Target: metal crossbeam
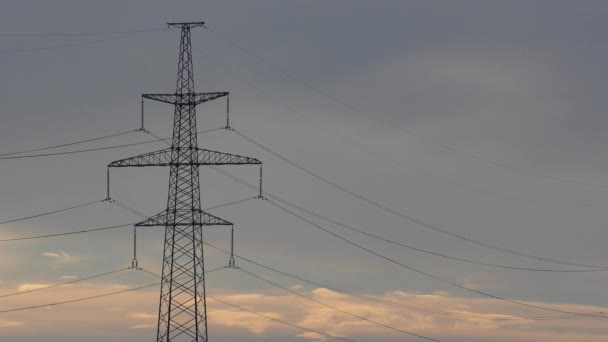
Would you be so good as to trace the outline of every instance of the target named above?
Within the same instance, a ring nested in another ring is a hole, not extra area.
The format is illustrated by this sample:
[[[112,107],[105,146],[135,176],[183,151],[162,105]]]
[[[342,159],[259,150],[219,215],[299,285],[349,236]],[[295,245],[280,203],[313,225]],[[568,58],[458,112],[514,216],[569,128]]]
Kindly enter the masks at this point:
[[[232,225],[232,223],[210,214],[202,211],[203,210],[198,211],[196,215],[196,221],[190,222],[186,222],[181,219],[192,216],[191,211],[182,210],[176,212],[171,215],[167,214],[167,212],[162,212],[134,225],[137,226],[164,226],[168,225],[183,226],[188,226],[192,225],[197,226]],[[171,223],[172,215],[175,219],[175,223]]]
[[[187,148],[181,148],[173,149],[170,148],[161,150],[123,159],[110,163],[107,167],[135,167],[160,166],[203,165],[258,165],[262,163],[258,159],[204,149],[197,148],[193,149]],[[183,161],[175,161],[171,158],[173,153],[182,154],[193,154],[192,150],[196,151],[194,158]]]
[[[142,97],[148,99],[166,103],[175,105],[186,106],[196,106],[196,105],[223,97],[228,96],[229,92],[212,92],[208,93],[189,93],[183,94],[179,93],[169,94],[143,94]]]

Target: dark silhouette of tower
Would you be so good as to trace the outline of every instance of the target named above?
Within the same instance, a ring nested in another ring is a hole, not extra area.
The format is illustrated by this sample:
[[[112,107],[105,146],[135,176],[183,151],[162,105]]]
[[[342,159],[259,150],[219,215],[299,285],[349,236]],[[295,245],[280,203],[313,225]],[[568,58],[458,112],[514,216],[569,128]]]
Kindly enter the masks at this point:
[[[196,93],[194,88],[191,40],[191,28],[203,26],[204,22],[190,22],[188,23],[168,23],[169,26],[180,28],[181,33],[176,91],[171,94],[143,94],[143,98],[154,100],[174,105],[174,121],[171,147],[157,151],[120,160],[110,163],[107,167],[131,167],[164,166],[170,167],[170,178],[166,210],[139,223],[135,226],[165,226],[165,235],[157,336],[157,342],[208,342],[205,285],[205,276],[203,238],[203,226],[212,225],[232,225],[232,223],[202,211],[200,202],[199,169],[200,165],[233,165],[262,164],[257,159],[198,148],[197,135],[196,106],[205,102],[227,96],[228,92]]]

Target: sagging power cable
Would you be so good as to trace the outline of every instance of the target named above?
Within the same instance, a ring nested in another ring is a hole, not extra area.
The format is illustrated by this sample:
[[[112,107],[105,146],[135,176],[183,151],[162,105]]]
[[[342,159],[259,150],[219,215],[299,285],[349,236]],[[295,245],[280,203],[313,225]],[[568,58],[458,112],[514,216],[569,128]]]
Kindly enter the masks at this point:
[[[160,31],[164,31],[169,30],[166,28],[164,29],[152,30],[139,32],[135,33],[130,33],[120,36],[94,40],[82,42],[54,45],[34,48],[30,48],[0,51],[0,55],[5,55],[21,53],[30,52],[34,52],[52,50],[84,46],[91,45],[130,38],[136,35]]]
[[[551,258],[543,257],[517,251],[491,244],[449,231],[435,225],[432,225],[421,220],[405,214],[364,196],[338,184],[337,183],[314,172],[278,153],[237,130],[233,129],[235,133],[244,139],[288,164],[296,168],[318,180],[326,184],[351,196],[369,204],[388,213],[390,213],[418,225],[449,236],[474,244],[506,253],[530,259],[554,263],[580,267],[605,269],[605,266],[600,266],[559,260]]]
[[[0,156],[1,157],[27,153],[53,149],[71,146],[96,141],[98,141],[121,136],[136,132],[138,130],[128,130],[130,131],[125,131],[111,134],[99,137],[66,143],[44,147],[24,150],[7,153],[1,153]]]
[[[0,313],[8,313],[36,309],[44,308],[85,301],[112,296],[116,295],[135,291],[156,286],[160,285],[160,283],[153,283],[128,289],[90,296],[69,300],[54,302],[43,304],[31,306],[15,308],[12,309],[0,310]],[[223,267],[205,272],[208,273],[223,269],[225,268]]]
[[[0,33],[0,37],[59,37],[82,36],[87,36],[110,35],[124,34],[137,33],[142,33],[149,32],[164,31],[168,28],[161,28],[141,29],[135,30],[113,31],[97,32],[70,32],[48,33]]]
[[[26,155],[21,155],[0,157],[0,160],[21,159],[25,159],[43,157],[65,155],[85,153],[90,152],[107,150],[128,147],[136,146],[154,143],[159,142],[159,138],[154,140],[149,140],[140,142],[125,144],[116,145],[104,147],[85,149],[79,150],[67,151],[51,153],[40,154]],[[199,131],[197,133],[198,135],[212,132],[224,129],[224,127],[217,128]]]
[[[239,267],[236,269],[254,278],[262,281],[270,285],[288,292],[297,296],[331,309],[374,325],[378,326],[401,333],[430,341],[441,342],[441,340],[436,339],[415,333],[370,319],[366,317],[349,312],[333,305],[331,305],[283,286],[264,277],[263,277]]]
[[[226,250],[206,242],[202,242],[207,246],[224,253],[233,255],[235,258],[257,266],[275,273],[281,275],[321,288],[325,288],[335,292],[345,294],[353,297],[383,304],[390,306],[408,309],[428,313],[461,318],[465,318],[482,319],[495,321],[526,320],[534,321],[553,320],[559,320],[575,318],[583,318],[578,315],[544,316],[517,316],[502,314],[479,314],[448,311],[410,305],[381,299],[362,294],[356,293],[325,284],[282,270],[261,263],[245,256],[232,253]],[[601,312],[590,312],[594,314],[601,314]]]
[[[440,253],[411,246],[394,241],[365,231],[326,217],[266,191],[262,195],[312,216],[322,219],[332,224],[349,229],[361,234],[380,240],[421,252],[452,260],[492,267],[525,271],[567,273],[594,272],[599,272],[608,270],[608,268],[592,268],[575,270],[571,269],[553,269],[539,268],[519,267],[488,263],[455,257]],[[234,176],[226,171],[212,166],[210,168],[230,179],[253,190],[257,189],[254,185]]]
[[[308,328],[298,325],[276,318],[265,315],[250,309],[245,308],[241,306],[229,302],[210,295],[206,293],[206,297],[213,300],[223,304],[229,306],[236,308],[239,310],[253,314],[264,318],[270,320],[292,327],[302,330],[311,332],[327,337],[334,339],[341,340],[349,342],[355,342],[354,340],[336,336],[331,334]],[[152,276],[160,279],[161,276],[153,272],[143,269],[141,270]],[[227,267],[221,267],[204,273],[209,273],[217,270],[224,269]]]
[[[459,284],[405,264],[395,260],[361,245],[334,232],[313,222],[285,207],[271,200],[267,200],[268,203],[308,224],[321,230],[349,244],[365,251],[387,261],[414,272],[458,288],[487,297],[496,299],[514,304],[533,308],[548,311],[564,314],[585,316],[589,317],[608,318],[608,316],[597,314],[580,313],[550,308],[509,299],[465,286]]]
[[[120,273],[129,269],[128,267],[126,268],[122,268],[115,270],[98,274],[64,282],[54,284],[42,287],[33,288],[33,289],[15,292],[4,294],[0,294],[0,298],[12,297],[14,296],[27,294],[40,291],[47,290],[54,288],[60,287],[62,286],[75,284],[81,282],[99,278],[115,274]]]
[[[234,70],[228,67],[217,58],[210,54],[204,49],[197,48],[196,50],[209,60],[224,70],[241,84],[246,84],[264,97],[274,103],[295,114],[302,119],[320,128],[326,126],[318,122],[275,97],[268,92],[264,90],[253,81],[243,76]],[[454,185],[473,192],[486,196],[490,196],[498,199],[543,205],[578,207],[588,207],[585,205],[575,204],[565,201],[551,201],[537,200],[513,196],[498,192],[490,191],[486,189],[482,189],[459,182],[452,179],[429,173],[424,170],[423,175],[432,177],[443,181],[450,185]],[[334,129],[331,136],[343,141],[347,144],[352,145],[367,153],[385,161],[402,170],[411,170],[415,168],[399,160],[387,156],[369,147],[355,139],[341,134],[338,130]],[[227,96],[227,105],[226,128],[231,129],[230,125],[229,104],[229,96]]]
[[[54,214],[71,210],[88,206],[106,201],[104,200],[97,200],[95,201],[87,202],[73,206],[61,209],[51,211],[33,215],[4,221],[0,222],[0,225],[17,222],[31,219],[35,218]]]
[[[553,176],[527,170],[483,157],[478,156],[447,144],[426,137],[403,128],[382,118],[377,114],[371,113],[340,99],[301,79],[275,64],[265,59],[213,29],[206,27],[208,32],[241,51],[254,59],[304,87],[345,107],[401,133],[411,136],[419,140],[463,156],[472,159],[480,161],[494,166],[500,168],[527,175],[567,184],[574,184],[596,188],[608,188],[607,184],[597,184],[581,181]]]

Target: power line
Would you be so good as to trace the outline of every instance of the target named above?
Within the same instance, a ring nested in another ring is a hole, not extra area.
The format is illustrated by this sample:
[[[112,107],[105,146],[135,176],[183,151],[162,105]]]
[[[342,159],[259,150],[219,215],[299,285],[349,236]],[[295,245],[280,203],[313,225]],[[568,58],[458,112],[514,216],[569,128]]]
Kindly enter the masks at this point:
[[[526,271],[547,272],[562,272],[566,273],[595,272],[599,272],[608,270],[608,268],[599,268],[576,270],[568,270],[536,268],[517,267],[513,266],[495,264],[477,261],[455,257],[411,246],[388,239],[345,224],[330,218],[326,217],[266,191],[263,191],[263,195],[282,203],[295,209],[326,221],[333,224],[382,241],[410,249],[448,259],[491,267]],[[212,168],[217,172],[253,190],[258,189],[253,185],[248,183],[232,175],[225,171],[218,168]]]
[[[243,203],[259,198],[256,196],[252,197],[250,197],[239,200],[234,201],[221,204],[206,208],[203,210],[208,211],[213,210],[225,207]]]
[[[365,111],[334,96],[306,82],[249,50],[241,46],[227,37],[208,27],[205,28],[212,34],[265,65],[277,71],[283,75],[308,89],[321,95],[341,105],[357,112],[371,119],[400,132],[414,137],[425,142],[473,159],[501,168],[528,175],[551,180],[563,183],[568,183],[598,188],[608,188],[608,185],[590,183],[547,175],[515,167],[499,162],[475,155],[454,147],[423,136],[406,129],[400,127],[382,118],[378,115]]]
[[[26,294],[39,291],[48,290],[54,288],[77,283],[84,281],[95,279],[122,272],[127,270],[130,268],[123,268],[103,273],[86,277],[64,282],[51,285],[43,287],[36,288],[28,290],[16,292],[5,294],[0,295],[0,298],[4,298],[9,297]]]
[[[235,205],[243,203],[258,198],[257,196],[253,197],[250,197],[225,203],[216,205],[202,209],[205,211],[209,211],[217,209]],[[126,204],[114,199],[111,199],[110,202],[117,205],[117,206],[143,218],[149,218],[150,216],[143,213]]]
[[[264,318],[270,320],[299,329],[319,334],[328,337],[349,342],[356,342],[353,340],[344,338],[332,335],[328,333],[323,332],[308,328],[275,318],[271,317],[243,307],[209,295],[207,294],[206,296],[218,302],[238,309],[242,311],[248,312],[253,314]],[[146,273],[160,279],[161,276],[153,272],[143,269],[141,270]],[[227,267],[222,267],[206,272],[207,273],[217,270],[224,269]],[[208,245],[205,241],[204,244]]]
[[[489,196],[504,200],[515,201],[543,205],[581,207],[587,207],[584,205],[575,205],[566,201],[562,202],[537,200],[517,197],[512,196],[501,193],[478,188],[458,182],[452,179],[425,172],[423,175],[438,179],[443,181],[450,185],[457,186],[469,191],[475,192],[484,196]],[[294,108],[282,102],[258,86],[252,81],[242,76],[235,71],[227,67],[216,58],[203,49],[197,49],[197,51],[233,76],[233,78],[241,83],[244,83],[255,90],[264,97],[286,109],[286,110],[295,114],[302,119],[318,127],[326,127],[316,122],[312,119]],[[354,145],[358,148],[403,170],[417,170],[399,160],[389,157],[366,146],[355,139],[345,136],[334,130],[331,136],[339,139],[350,145]]]
[[[77,299],[55,302],[38,305],[17,308],[4,310],[0,310],[0,313],[6,313],[36,309],[49,307],[52,306],[56,306],[73,303],[91,300],[131,292],[160,285],[158,283],[154,283],[146,285],[123,290],[92,296],[77,298]]]
[[[352,317],[365,321],[374,325],[380,326],[397,332],[431,341],[442,342],[439,340],[418,334],[398,328],[358,315],[352,313],[341,309],[337,307],[318,300],[295,291],[283,286],[268,279],[263,277],[241,268],[237,266],[237,270],[238,270],[254,278],[293,294],[297,296],[316,303],[325,307],[327,307],[345,314]]]
[[[387,206],[366,197],[340,185],[324,177],[272,150],[268,147],[260,143],[239,131],[235,129],[231,130],[244,139],[276,157],[286,163],[322,182],[329,185],[334,188],[386,212],[390,213],[421,226],[452,237],[478,245],[510,254],[531,259],[561,264],[590,268],[598,268],[602,269],[606,267],[578,263],[568,262],[550,258],[542,257],[526,253],[516,251],[487,243],[455,233],[425,222],[418,219],[395,210]]]
[[[76,154],[90,152],[107,150],[128,147],[136,146],[154,143],[158,142],[160,140],[157,139],[153,140],[149,140],[140,142],[125,144],[96,148],[69,151],[50,153],[19,156],[0,157],[0,160],[23,159],[43,157]],[[212,132],[224,129],[224,127],[217,128],[199,131],[197,133],[198,135]]]
[[[232,254],[237,258],[275,273],[322,288],[326,288],[333,291],[362,299],[396,307],[404,308],[422,312],[454,317],[482,319],[497,321],[516,320],[559,320],[573,318],[582,318],[578,315],[554,316],[515,316],[505,317],[505,315],[495,314],[501,317],[492,317],[491,314],[468,314],[460,312],[454,312],[404,304],[392,301],[385,300],[341,289],[296,275],[261,263],[240,255]],[[213,248],[226,254],[231,254],[228,251],[208,243],[205,243],[206,246]],[[601,312],[594,312],[599,314]]]
[[[209,295],[207,297],[225,305],[233,307],[239,310],[247,312],[269,320],[275,321],[282,324],[296,328],[302,330],[311,332],[327,337],[338,340],[346,341],[351,342],[355,342],[354,340],[336,336],[334,335],[298,325],[276,318],[260,313],[254,311],[243,307],[220,299]]]
[[[579,317],[584,316],[603,317],[605,316],[598,316],[593,313],[588,314],[576,313],[568,313],[568,316],[547,316],[519,317],[519,319],[534,320],[540,320],[563,319]],[[297,276],[290,275],[289,273],[272,268],[241,256],[237,256],[238,258],[278,273],[296,278],[300,280],[306,281],[305,279]],[[302,220],[337,237],[339,236],[333,233],[292,212],[285,208],[279,207],[282,209]],[[138,211],[140,216],[147,217],[146,215],[127,205],[123,204],[122,208],[134,213]],[[220,205],[215,207],[216,208],[243,202],[247,200],[254,199],[252,198],[248,199],[231,202],[224,205]],[[230,253],[218,247],[205,242],[203,244],[223,252]],[[451,315],[452,313],[442,311],[441,314]],[[276,198],[276,196],[265,192],[265,194]],[[436,310],[421,308],[417,309],[436,311]],[[278,200],[287,202],[288,206],[290,203],[277,197]],[[270,201],[273,205],[278,206],[276,203]],[[241,184],[248,185],[243,180]],[[343,290],[339,290],[337,291],[348,292]],[[319,286],[323,284],[315,283]],[[212,208],[208,208],[204,210],[209,210]],[[323,285],[324,288],[329,286]],[[413,309],[417,307],[409,307]],[[343,239],[346,241],[351,241],[349,240]],[[498,299],[502,299],[499,296]],[[546,309],[552,311],[554,310],[548,309]],[[251,186],[249,187],[256,188]]]
[[[14,152],[0,154],[0,157],[13,155],[33,152],[52,149],[70,146],[81,144],[89,142],[97,141],[120,136],[139,131],[137,130],[130,130],[127,131],[111,134],[99,137],[67,143],[56,145],[44,147],[25,150],[18,151]]]
[[[52,50],[67,48],[77,47],[91,45],[113,41],[121,40],[132,37],[141,33],[133,33],[126,35],[117,37],[107,38],[89,41],[76,43],[65,44],[48,46],[36,48],[31,48],[0,51],[0,53],[5,55],[10,54],[14,54],[28,52],[32,52]],[[160,29],[158,30],[147,31],[141,32],[146,33],[167,30],[169,29]]]
[[[456,257],[416,247],[392,240],[351,226],[319,214],[273,195],[268,196],[278,201],[293,208],[330,223],[358,233],[374,239],[409,249],[428,254],[452,260],[464,262],[479,265],[506,269],[541,272],[557,272],[570,273],[593,272],[600,272],[607,271],[608,268],[576,269],[553,269],[537,268],[519,267],[504,265],[483,262]]]
[[[51,306],[56,306],[73,303],[92,300],[95,299],[112,296],[116,295],[135,291],[156,286],[160,285],[160,283],[153,283],[128,289],[111,292],[103,294],[90,296],[69,300],[55,302],[38,305],[17,308],[4,310],[0,310],[0,313],[7,313],[21,311],[43,308]],[[204,273],[213,272],[225,268],[223,267],[221,268],[213,269]]]
[[[44,238],[64,236],[68,235],[79,234],[111,229],[122,228],[133,225],[134,223],[125,224],[105,227],[79,231],[44,235],[5,239],[0,240],[0,242],[6,242],[27,240]],[[266,266],[247,258],[241,256],[237,256],[238,258],[254,264],[282,274],[288,275],[288,273]],[[242,199],[244,200],[235,201],[205,209],[206,211],[240,203],[253,199],[254,198]],[[138,212],[140,216],[147,217],[146,215],[125,204],[121,203],[122,204],[121,208],[133,212]],[[521,317],[524,319],[555,319],[568,318],[563,316],[561,317]],[[105,275],[105,273],[98,276],[94,276],[75,281],[75,282],[99,277]],[[227,253],[229,253],[215,246],[205,243],[207,245],[211,247]],[[72,282],[53,285],[48,288],[50,288],[72,283]],[[17,294],[10,294],[8,295],[0,295],[0,298],[15,295]],[[38,291],[38,289],[29,291],[21,292],[19,293],[24,293]],[[304,280],[303,278],[299,277],[297,279]],[[296,278],[298,276],[289,275]],[[264,193],[267,195],[274,196],[270,194]],[[323,285],[325,288],[330,286]],[[322,285],[322,284],[317,283],[317,285]],[[277,198],[281,200],[283,199]]]
[[[88,206],[106,201],[104,200],[98,200],[89,202],[65,208],[34,215],[9,220],[0,222],[0,225],[16,222],[49,215],[67,211],[71,210]]]
[[[50,153],[18,156],[0,157],[0,160],[24,159],[53,156],[77,154],[89,152],[100,151],[121,148],[127,147],[136,146],[158,142],[155,140],[151,140],[147,141],[139,142],[135,143],[123,144],[110,146],[97,148],[84,149],[80,150],[69,151]]]
[[[119,201],[113,198],[109,199],[109,202],[123,209],[128,211],[137,216],[143,217],[144,218],[148,218],[149,216]]]
[[[139,222],[131,222],[131,223],[109,226],[98,228],[88,229],[76,231],[60,233],[41,235],[30,236],[4,239],[0,239],[0,243],[5,242],[12,242],[28,240],[39,239],[72,235],[94,232],[107,230],[111,230],[131,226]],[[249,198],[243,199],[222,204],[217,205],[203,209],[206,211],[217,209],[242,203],[253,199],[258,197],[251,197]],[[134,214],[140,216],[144,218],[150,217],[141,212],[136,210],[129,206],[121,202],[121,205],[117,205],[117,206]]]
[[[606,318],[608,317],[600,315],[594,314],[579,313],[562,310],[554,309],[509,299],[467,287],[451,281],[447,280],[426,272],[412,267],[395,260],[361,245],[317,224],[294,212],[271,200],[266,200],[271,204],[285,212],[343,241],[378,257],[401,267],[415,272],[422,275],[459,288],[465,290],[488,297],[515,304],[543,310],[555,312],[564,314]]]
[[[154,29],[147,29],[133,30],[117,31],[95,32],[73,32],[51,33],[12,33],[0,34],[0,37],[58,37],[81,36],[87,36],[110,35],[123,34],[140,33],[162,31],[167,30],[167,28],[156,28]]]
[[[45,238],[58,237],[72,235],[87,233],[122,228],[130,226],[137,222],[133,222],[131,223],[123,224],[119,225],[109,226],[98,228],[69,232],[41,235],[22,237],[15,238],[1,239],[0,242],[12,242],[28,240],[40,239]]]

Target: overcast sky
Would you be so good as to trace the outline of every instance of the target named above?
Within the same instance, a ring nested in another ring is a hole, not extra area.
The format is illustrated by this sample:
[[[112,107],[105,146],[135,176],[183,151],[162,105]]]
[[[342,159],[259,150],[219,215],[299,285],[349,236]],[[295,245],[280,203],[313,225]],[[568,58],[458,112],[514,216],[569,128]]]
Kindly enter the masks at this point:
[[[402,213],[445,230],[514,251],[583,264],[608,265],[606,220],[608,200],[608,161],[605,106],[608,50],[608,4],[604,1],[427,1],[386,0],[276,1],[3,0],[0,15],[0,154],[81,140],[138,128],[141,93],[174,92],[179,38],[177,30],[95,36],[14,37],[5,35],[102,32],[161,29],[170,21],[204,21],[215,31],[292,76],[284,75],[201,27],[192,31],[196,90],[231,92],[231,124],[241,132],[337,184]],[[236,224],[236,252],[250,259],[338,288],[408,305],[480,316],[449,317],[361,300],[285,277],[241,261],[239,266],[314,298],[369,319],[446,342],[517,342],[608,341],[608,330],[603,318],[501,321],[488,318],[556,316],[560,314],[493,299],[426,277],[356,248],[258,199],[212,212]],[[441,234],[381,210],[321,182],[226,130],[200,135],[199,147],[255,157],[264,162],[264,189],[312,211],[388,239],[438,253],[493,264],[542,269],[582,269],[518,257]],[[575,273],[535,272],[494,268],[450,260],[387,244],[307,216],[322,226],[384,256],[462,286],[520,302],[571,312],[607,311],[606,272]],[[112,161],[165,147],[160,143],[88,153],[27,159],[0,160],[0,222],[105,198],[105,166]],[[75,304],[0,314],[0,340],[13,342],[146,341],[154,340],[159,287]],[[0,242],[0,296],[129,266],[132,258],[132,229],[126,228],[79,235],[19,242]],[[235,270],[223,270],[207,276],[208,294],[285,321],[357,341],[422,341],[303,300]],[[209,299],[210,341],[317,341],[324,337],[268,321]],[[141,219],[107,202],[0,227],[0,239],[80,230],[133,222]],[[111,196],[151,216],[166,206],[168,170],[163,168],[113,169]],[[0,311],[101,294],[158,281],[142,272],[130,271],[70,286],[0,299]],[[201,171],[202,203],[206,207],[255,196],[255,192],[205,167]],[[138,250],[141,267],[160,273],[163,237],[161,227],[139,230]],[[146,103],[146,128],[164,138],[171,134],[172,108],[161,103]],[[199,130],[223,126],[226,102],[219,100],[198,107]],[[150,140],[143,132],[61,149],[93,148]],[[205,239],[215,245],[228,249],[229,233],[224,227],[209,227]],[[223,168],[253,184],[258,180],[256,167]],[[207,248],[206,266],[212,268],[227,264],[227,255]]]

